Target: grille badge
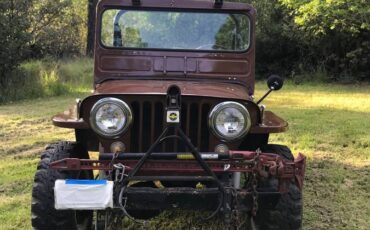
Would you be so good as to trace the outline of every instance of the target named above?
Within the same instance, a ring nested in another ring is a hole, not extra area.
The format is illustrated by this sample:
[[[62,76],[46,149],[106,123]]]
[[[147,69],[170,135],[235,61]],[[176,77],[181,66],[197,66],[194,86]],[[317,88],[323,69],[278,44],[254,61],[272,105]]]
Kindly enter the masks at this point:
[[[167,123],[179,123],[180,121],[180,114],[178,110],[168,110],[167,113]]]

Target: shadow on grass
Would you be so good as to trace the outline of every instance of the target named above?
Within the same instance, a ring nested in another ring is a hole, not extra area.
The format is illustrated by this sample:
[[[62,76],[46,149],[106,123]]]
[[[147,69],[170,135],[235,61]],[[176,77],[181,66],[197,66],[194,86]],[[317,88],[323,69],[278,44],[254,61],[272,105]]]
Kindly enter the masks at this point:
[[[305,229],[367,229],[370,223],[370,195],[370,164],[361,167],[357,167],[349,164],[344,164],[325,157],[308,162],[308,166],[306,176],[304,194],[305,210],[304,223]]]

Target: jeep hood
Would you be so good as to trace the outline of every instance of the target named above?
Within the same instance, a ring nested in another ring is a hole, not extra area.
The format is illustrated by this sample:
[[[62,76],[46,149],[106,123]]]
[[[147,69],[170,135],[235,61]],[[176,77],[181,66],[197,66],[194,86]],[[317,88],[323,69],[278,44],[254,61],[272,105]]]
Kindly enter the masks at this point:
[[[223,98],[239,100],[246,100],[250,98],[246,89],[243,85],[219,82],[210,82],[188,81],[169,81],[147,80],[110,80],[97,85],[93,95],[117,94],[138,95],[166,95],[169,87],[173,85],[177,85],[181,90],[182,96],[195,96],[208,97]]]

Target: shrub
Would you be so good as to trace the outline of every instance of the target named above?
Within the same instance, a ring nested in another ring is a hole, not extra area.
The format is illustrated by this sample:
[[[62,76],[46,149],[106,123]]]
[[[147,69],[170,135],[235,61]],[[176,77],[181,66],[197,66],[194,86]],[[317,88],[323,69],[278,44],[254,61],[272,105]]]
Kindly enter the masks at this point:
[[[57,96],[69,94],[78,94],[87,92],[91,87],[92,75],[93,71],[92,60],[85,58],[77,58],[56,60],[50,59],[34,60],[23,63],[17,68],[8,73],[8,80],[0,90],[0,103],[4,103],[17,100],[53,96]]]

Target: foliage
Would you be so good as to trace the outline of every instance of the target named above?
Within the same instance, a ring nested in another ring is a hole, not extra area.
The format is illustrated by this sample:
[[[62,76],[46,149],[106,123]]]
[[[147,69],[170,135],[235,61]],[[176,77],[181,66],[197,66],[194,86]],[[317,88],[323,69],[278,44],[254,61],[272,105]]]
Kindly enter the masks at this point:
[[[370,4],[365,0],[249,0],[243,0],[256,6],[258,12],[257,39],[256,43],[257,49],[256,56],[257,72],[264,76],[273,72],[282,74],[296,79],[317,71],[327,73],[324,80],[336,80],[353,82],[355,80],[370,80],[370,70],[370,40]],[[316,80],[312,76],[310,80]]]
[[[82,92],[86,92],[90,89],[93,69],[92,60],[87,58],[71,59],[64,59],[54,60],[51,58],[46,58],[48,59],[26,62],[10,72],[11,77],[8,80],[0,90],[0,104],[11,101],[42,97],[46,97],[70,94],[74,94]]]
[[[252,4],[257,10],[256,46],[256,67],[258,75],[266,76],[273,73],[277,73],[286,76],[290,75],[290,73],[295,67],[296,62],[299,58],[301,54],[301,50],[299,38],[294,34],[291,33],[291,23],[284,9],[278,4],[276,0],[247,0],[247,2]]]
[[[81,4],[80,0],[8,0],[4,1],[0,1],[0,94],[0,103],[5,101],[5,98],[13,99],[25,97],[24,93],[10,88],[25,88],[24,85],[28,84],[26,92],[29,92],[31,97],[45,94],[37,87],[32,89],[31,85],[36,85],[39,79],[35,79],[37,82],[28,81],[35,76],[30,74],[27,69],[21,68],[16,69],[19,64],[23,61],[30,58],[42,58],[47,56],[58,57],[72,56],[83,53],[85,49],[86,31],[85,21],[86,15],[85,8],[86,4]],[[56,88],[50,93],[54,96]],[[21,94],[17,96],[12,94],[16,92]],[[59,88],[58,91],[64,91],[64,89]],[[56,85],[61,84],[57,81]]]
[[[31,57],[43,57],[46,55],[50,55],[58,57],[82,53],[84,50],[86,28],[83,26],[86,21],[86,14],[84,8],[80,6],[81,2],[74,0],[32,0],[32,6],[29,18],[31,24],[29,31],[32,36],[32,40],[30,45],[31,51]],[[87,4],[83,4],[84,7]]]
[[[370,29],[370,17],[369,19],[370,7],[369,2],[365,0],[327,0],[323,1],[315,0],[308,1],[290,0],[278,0],[284,5],[291,9],[291,13],[294,17],[294,22],[300,27],[306,30],[306,32],[312,35],[317,35],[321,36],[329,33],[334,30],[351,34],[357,34]]]
[[[29,26],[29,22],[26,17],[27,17],[28,12],[30,5],[29,1],[19,0],[11,0],[7,1],[0,1],[0,69],[0,88],[4,87],[8,73],[13,70],[14,70],[23,59],[26,53],[27,48],[27,44],[30,39],[30,37],[26,30]]]
[[[323,1],[317,0],[306,1],[294,0],[279,0],[279,2],[289,10],[289,13],[292,17],[296,27],[291,29],[299,33],[307,47],[309,60],[315,65],[320,64],[315,59],[322,62],[330,72],[337,75],[336,78],[341,74],[357,74],[359,79],[364,79],[369,77],[370,73],[369,65],[370,65],[370,3],[366,0],[327,0]]]

